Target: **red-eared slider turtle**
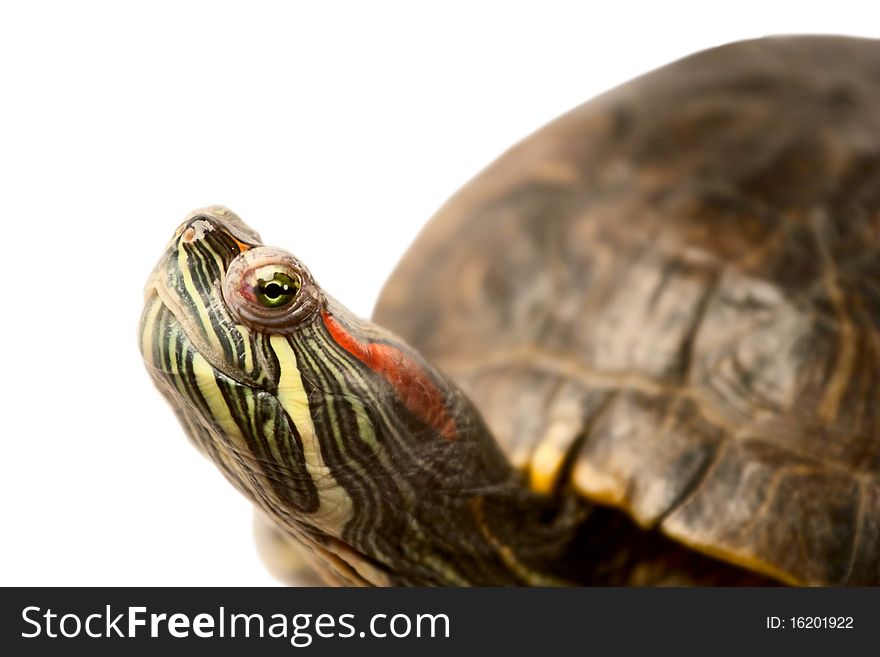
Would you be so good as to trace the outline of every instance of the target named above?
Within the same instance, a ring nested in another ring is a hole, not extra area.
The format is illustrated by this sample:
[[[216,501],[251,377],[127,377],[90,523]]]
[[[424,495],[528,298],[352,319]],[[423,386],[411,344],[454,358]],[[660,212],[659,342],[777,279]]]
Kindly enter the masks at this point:
[[[140,342],[149,370],[196,444],[258,509],[279,561],[299,548],[328,582],[344,584],[610,584],[707,583],[880,584],[880,41],[826,37],[753,40],[703,52],[646,75],[572,111],[513,148],[450,200],[415,241],[381,296],[373,323],[356,318],[321,289],[298,258],[268,246],[232,212],[218,206],[195,212],[179,228],[149,281]]]

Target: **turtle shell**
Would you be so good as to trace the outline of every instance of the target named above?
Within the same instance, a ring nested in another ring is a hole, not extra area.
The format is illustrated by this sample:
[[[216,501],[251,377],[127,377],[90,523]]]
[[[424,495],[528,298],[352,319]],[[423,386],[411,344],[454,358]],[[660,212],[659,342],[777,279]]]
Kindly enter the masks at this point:
[[[880,584],[880,41],[831,37],[788,37],[744,42],[709,50],[659,69],[574,109],[507,152],[451,199],[420,234],[380,296],[375,319],[398,333],[459,383],[474,400],[507,453],[536,488],[550,494],[574,491],[592,500],[625,510],[641,527],[656,530],[696,550],[791,584]]]

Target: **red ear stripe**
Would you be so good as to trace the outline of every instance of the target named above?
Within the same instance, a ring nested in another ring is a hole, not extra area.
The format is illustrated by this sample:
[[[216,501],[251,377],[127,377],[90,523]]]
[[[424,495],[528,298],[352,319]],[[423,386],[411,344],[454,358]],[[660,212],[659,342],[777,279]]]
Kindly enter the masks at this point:
[[[447,439],[454,439],[456,435],[456,427],[447,407],[444,396],[421,366],[399,349],[391,345],[361,342],[349,333],[325,310],[322,315],[325,326],[334,340],[343,348],[375,372],[383,377],[391,386],[399,399],[407,409]]]

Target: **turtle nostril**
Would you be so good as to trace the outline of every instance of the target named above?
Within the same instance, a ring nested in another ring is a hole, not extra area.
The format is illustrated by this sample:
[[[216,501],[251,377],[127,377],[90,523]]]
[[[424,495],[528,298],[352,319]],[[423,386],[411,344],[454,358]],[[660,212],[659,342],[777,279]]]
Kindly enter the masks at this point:
[[[192,242],[196,235],[196,231],[193,226],[189,226],[182,235],[182,241],[187,242]]]

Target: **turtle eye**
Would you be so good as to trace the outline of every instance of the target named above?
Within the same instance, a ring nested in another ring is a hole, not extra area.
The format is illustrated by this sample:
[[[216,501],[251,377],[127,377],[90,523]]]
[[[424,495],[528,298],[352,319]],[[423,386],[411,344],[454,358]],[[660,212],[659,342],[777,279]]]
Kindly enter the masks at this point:
[[[253,290],[254,296],[258,302],[269,308],[278,308],[286,306],[294,300],[302,285],[298,277],[289,275],[278,270],[270,279],[258,278]]]
[[[222,287],[223,299],[234,317],[259,332],[278,333],[291,332],[314,314],[323,302],[323,295],[302,263],[288,253],[276,248],[263,246],[250,249],[237,256],[229,266]]]

